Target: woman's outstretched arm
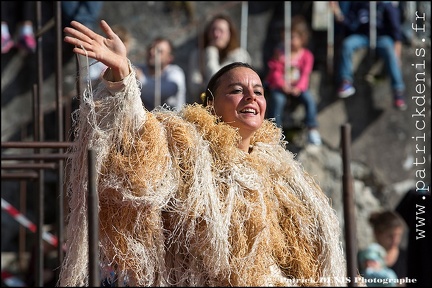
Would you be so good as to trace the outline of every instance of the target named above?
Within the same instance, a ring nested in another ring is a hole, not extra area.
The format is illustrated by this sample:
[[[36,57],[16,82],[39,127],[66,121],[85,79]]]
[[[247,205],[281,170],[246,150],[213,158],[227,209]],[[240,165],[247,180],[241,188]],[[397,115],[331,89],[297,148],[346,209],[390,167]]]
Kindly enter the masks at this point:
[[[112,79],[106,79],[115,82],[120,81],[130,74],[130,71],[127,56],[127,51],[125,46],[121,39],[116,35],[106,21],[101,20],[100,25],[106,36],[105,37],[96,33],[84,25],[76,21],[70,23],[71,27],[65,27],[64,32],[69,35],[64,37],[64,41],[75,46],[73,52],[81,55],[90,57],[101,62],[110,68],[111,70]]]

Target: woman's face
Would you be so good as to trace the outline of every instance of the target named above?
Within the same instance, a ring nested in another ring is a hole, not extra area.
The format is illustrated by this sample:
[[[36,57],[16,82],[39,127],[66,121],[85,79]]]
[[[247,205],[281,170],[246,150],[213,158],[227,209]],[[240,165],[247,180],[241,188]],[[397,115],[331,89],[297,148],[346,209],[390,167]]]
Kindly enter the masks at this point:
[[[209,31],[209,35],[208,35],[210,44],[215,46],[219,49],[223,49],[227,47],[230,40],[231,35],[229,27],[229,23],[226,20],[222,19],[218,19],[213,22]]]
[[[260,128],[264,120],[266,108],[266,100],[264,96],[264,91],[260,77],[252,70],[246,67],[237,67],[227,72],[218,79],[219,86],[213,93],[215,97],[213,103],[215,114],[221,117],[223,121],[239,129],[239,132],[242,137],[250,137],[254,132]]]

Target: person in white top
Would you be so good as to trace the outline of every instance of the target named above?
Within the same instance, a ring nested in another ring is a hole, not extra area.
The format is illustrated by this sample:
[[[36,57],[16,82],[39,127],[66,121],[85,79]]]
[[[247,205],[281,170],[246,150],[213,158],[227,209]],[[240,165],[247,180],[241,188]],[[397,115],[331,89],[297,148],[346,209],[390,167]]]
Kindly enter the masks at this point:
[[[186,102],[186,79],[184,71],[179,65],[173,64],[174,58],[173,52],[174,48],[173,44],[168,38],[162,37],[156,37],[149,45],[147,49],[147,55],[146,64],[142,65],[137,65],[139,72],[136,76],[142,85],[141,94],[141,98],[146,108],[150,111],[157,107],[165,104],[172,108],[179,110]]]
[[[222,14],[217,14],[209,21],[205,28],[201,37],[199,45],[191,54],[189,58],[188,69],[188,94],[190,98],[190,102],[197,102],[200,96],[204,91],[209,80],[219,69],[228,64],[235,62],[242,62],[252,64],[250,55],[247,50],[241,47],[238,32],[234,23],[229,16]]]

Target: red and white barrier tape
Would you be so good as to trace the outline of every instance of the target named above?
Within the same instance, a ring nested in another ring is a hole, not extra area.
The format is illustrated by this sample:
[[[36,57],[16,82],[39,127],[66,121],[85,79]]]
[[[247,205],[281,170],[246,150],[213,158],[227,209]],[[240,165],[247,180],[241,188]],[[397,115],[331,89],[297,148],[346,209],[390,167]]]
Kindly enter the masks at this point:
[[[1,199],[1,207],[9,214],[18,222],[22,225],[27,228],[32,232],[35,233],[37,230],[37,226],[29,220],[14,207],[12,205],[2,198]],[[58,241],[57,237],[48,232],[43,231],[42,238],[50,244],[56,247],[57,247],[58,243]]]

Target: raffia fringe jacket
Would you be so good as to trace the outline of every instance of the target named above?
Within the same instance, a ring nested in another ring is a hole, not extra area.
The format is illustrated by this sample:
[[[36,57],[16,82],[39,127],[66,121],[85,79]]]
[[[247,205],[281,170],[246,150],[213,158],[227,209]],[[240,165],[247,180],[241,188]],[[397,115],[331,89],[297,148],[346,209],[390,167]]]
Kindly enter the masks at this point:
[[[99,206],[99,249],[102,278],[117,282],[118,286],[336,286],[344,285],[339,279],[346,277],[345,262],[341,246],[339,222],[324,193],[285,147],[281,131],[267,119],[253,138],[251,153],[246,153],[238,149],[239,136],[236,129],[218,120],[200,104],[186,105],[179,113],[163,108],[150,112],[144,109],[140,97],[140,88],[131,65],[131,74],[120,82],[110,82],[104,79],[94,91],[86,90],[76,117],[76,145],[71,152],[68,180],[69,209],[66,240],[67,249],[59,280],[59,286],[88,286],[87,161],[87,149],[95,149],[97,156],[96,163]]]

